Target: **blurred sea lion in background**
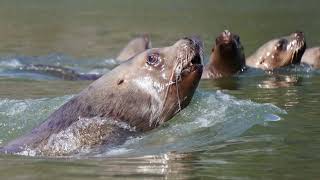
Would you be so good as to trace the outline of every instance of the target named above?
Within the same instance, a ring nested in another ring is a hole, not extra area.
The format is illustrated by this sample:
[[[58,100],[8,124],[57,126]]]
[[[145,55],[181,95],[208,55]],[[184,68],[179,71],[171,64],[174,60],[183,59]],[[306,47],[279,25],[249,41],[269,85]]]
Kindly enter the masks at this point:
[[[204,72],[202,76],[203,79],[215,79],[224,77],[228,77],[238,73],[245,69],[245,56],[243,47],[241,44],[240,39],[238,35],[234,34],[227,30],[224,30],[216,39],[215,44],[213,48],[212,47],[212,52],[210,56],[209,63],[205,67]]]
[[[256,52],[246,59],[246,65],[250,67],[263,69],[264,70],[273,70],[277,68],[284,67],[293,64],[299,64],[301,60],[303,54],[306,48],[306,43],[304,35],[302,32],[295,32],[288,36],[274,39],[269,41],[260,47]]]
[[[305,52],[302,57],[301,63],[309,65],[313,68],[318,69],[320,68],[320,47],[315,47],[311,48],[308,48]]]

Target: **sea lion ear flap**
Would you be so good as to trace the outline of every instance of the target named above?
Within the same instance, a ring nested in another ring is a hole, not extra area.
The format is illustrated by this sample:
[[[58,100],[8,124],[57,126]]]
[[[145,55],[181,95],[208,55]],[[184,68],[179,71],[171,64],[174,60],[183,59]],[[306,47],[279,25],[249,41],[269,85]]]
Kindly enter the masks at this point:
[[[145,33],[142,35],[145,40],[146,44],[145,50],[146,49],[151,49],[152,47],[152,45],[150,35],[149,33]]]

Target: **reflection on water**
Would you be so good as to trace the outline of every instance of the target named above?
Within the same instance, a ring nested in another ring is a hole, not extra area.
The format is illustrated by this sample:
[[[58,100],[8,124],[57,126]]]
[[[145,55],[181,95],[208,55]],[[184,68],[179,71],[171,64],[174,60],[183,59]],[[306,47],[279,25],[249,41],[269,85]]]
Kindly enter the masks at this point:
[[[62,179],[90,179],[119,178],[121,179],[130,177],[130,179],[145,179],[188,179],[194,170],[192,163],[185,164],[186,161],[192,162],[196,160],[196,157],[191,154],[181,154],[170,153],[166,154],[128,158],[90,159],[82,159],[78,160],[74,159],[62,159],[58,160],[52,159],[43,159],[39,158],[37,159],[13,157],[7,157],[8,163],[0,159],[0,167],[1,177],[6,179],[16,177],[12,179],[40,179],[48,177],[58,177]],[[57,172],[63,175],[63,176],[58,175]]]
[[[234,90],[238,90],[240,85],[238,77],[228,77],[224,78],[221,78],[212,80],[210,79],[201,80],[203,81],[201,83],[211,87],[215,87],[219,89]]]
[[[274,74],[276,75],[267,76],[265,80],[264,80],[260,83],[257,86],[260,88],[270,89],[281,88],[288,88],[294,86],[298,86],[301,82],[302,78],[300,77],[295,76],[291,75],[282,75]]]

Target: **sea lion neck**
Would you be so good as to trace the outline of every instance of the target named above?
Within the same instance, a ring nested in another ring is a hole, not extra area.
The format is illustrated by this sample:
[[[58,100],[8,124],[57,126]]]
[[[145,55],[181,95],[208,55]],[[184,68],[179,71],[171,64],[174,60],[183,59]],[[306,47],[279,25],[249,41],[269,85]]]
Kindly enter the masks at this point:
[[[87,88],[83,93],[84,95],[79,97],[83,103],[87,106],[91,106],[90,109],[91,111],[82,115],[84,117],[92,116],[107,117],[113,118],[126,123],[137,130],[142,132],[154,128],[150,126],[150,122],[154,119],[156,114],[158,114],[160,103],[160,97],[151,93],[146,92],[136,84],[135,80],[129,79],[122,79],[121,76],[118,78],[109,78],[109,76],[105,79],[99,80],[92,85]],[[107,82],[109,84],[102,85]],[[136,87],[133,90],[132,86]]]

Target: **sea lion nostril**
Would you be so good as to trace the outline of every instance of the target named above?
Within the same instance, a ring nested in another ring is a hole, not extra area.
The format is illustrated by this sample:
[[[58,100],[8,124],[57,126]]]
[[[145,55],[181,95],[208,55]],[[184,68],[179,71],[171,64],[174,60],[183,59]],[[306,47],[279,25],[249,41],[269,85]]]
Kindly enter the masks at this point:
[[[182,39],[187,40],[188,40],[190,44],[194,44],[194,43],[193,39],[188,37],[185,37]]]
[[[198,52],[199,51],[203,48],[203,44],[201,38],[199,36],[195,35],[194,36],[182,38],[185,40],[189,41],[189,45],[191,45],[192,49],[193,49]]]
[[[223,36],[230,36],[231,34],[232,33],[228,30],[224,30],[223,32]]]
[[[294,36],[298,38],[303,38],[304,37],[304,33],[300,31],[298,31],[294,33]]]

